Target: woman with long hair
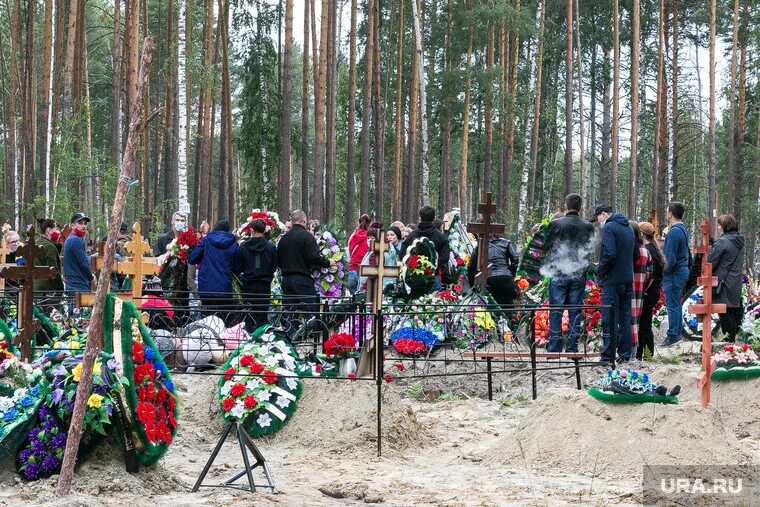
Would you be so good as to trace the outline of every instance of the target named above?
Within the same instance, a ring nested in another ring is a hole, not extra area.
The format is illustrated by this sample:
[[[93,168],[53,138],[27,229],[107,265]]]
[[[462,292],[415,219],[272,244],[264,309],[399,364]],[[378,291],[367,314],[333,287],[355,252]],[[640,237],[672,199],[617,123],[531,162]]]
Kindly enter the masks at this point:
[[[726,304],[727,312],[719,315],[722,332],[727,342],[734,342],[743,318],[743,311],[741,299],[742,271],[744,256],[744,237],[739,234],[737,220],[732,214],[720,215],[717,221],[720,238],[715,242],[707,260],[712,264],[713,274],[718,280],[718,286],[713,288],[713,302]]]
[[[631,312],[631,341],[632,345],[637,347],[638,352],[640,320],[643,312],[643,305],[644,293],[651,280],[652,264],[652,258],[648,251],[644,246],[642,237],[638,223],[630,219],[629,224],[633,230],[635,241],[635,246],[638,250],[638,258],[634,258],[633,273],[633,294]]]
[[[372,221],[368,214],[363,214],[359,219],[357,227],[349,237],[348,246],[349,263],[347,277],[347,288],[351,294],[355,293],[359,285],[358,269],[369,248],[367,240],[367,233]]]
[[[652,272],[651,281],[644,291],[639,326],[639,340],[636,357],[639,361],[643,359],[645,349],[648,349],[651,355],[654,351],[654,338],[652,324],[654,309],[660,298],[663,275],[666,261],[659,242],[655,238],[657,232],[653,224],[647,222],[643,222],[638,225],[645,248],[652,260]]]

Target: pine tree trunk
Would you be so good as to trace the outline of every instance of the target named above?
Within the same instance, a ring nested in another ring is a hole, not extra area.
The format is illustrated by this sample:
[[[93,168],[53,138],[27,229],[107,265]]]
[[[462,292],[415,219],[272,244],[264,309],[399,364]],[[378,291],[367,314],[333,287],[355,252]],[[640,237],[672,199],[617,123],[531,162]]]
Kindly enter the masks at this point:
[[[597,119],[597,52],[598,48],[595,42],[592,47],[592,52],[590,74],[591,99],[590,110],[590,138],[589,147],[590,151],[589,158],[589,167],[588,182],[585,187],[587,191],[583,198],[584,206],[588,206],[588,209],[595,205],[597,200],[596,185],[597,180],[596,175],[596,151],[597,145],[596,141]]]
[[[118,167],[121,162],[121,95],[122,69],[121,65],[122,53],[121,10],[121,0],[115,0],[114,5],[113,41],[111,54],[112,60],[112,83],[114,84],[112,88],[111,127],[111,135],[110,158],[111,164]]]
[[[374,42],[374,24],[370,18],[367,22],[366,29],[367,32],[364,57],[365,61],[365,70],[363,90],[361,126],[361,158],[359,204],[359,210],[360,214],[369,212],[370,166],[370,146],[371,142],[370,131],[371,122],[372,74],[373,67],[372,62],[374,54],[374,50],[373,46]],[[374,0],[367,0],[367,12],[372,14],[374,7]]]
[[[573,0],[567,0],[566,5],[566,38],[565,71],[565,142],[564,165],[564,195],[571,193],[573,170],[573,155],[572,151],[573,131],[572,117],[573,113],[573,18]]]
[[[8,174],[6,179],[10,192],[11,203],[14,203],[14,220],[15,228],[18,229],[20,224],[19,205],[21,194],[19,190],[19,162],[17,118],[17,109],[16,98],[21,94],[18,71],[19,67],[18,63],[21,17],[20,0],[15,0],[11,14],[10,33],[9,84],[9,120],[8,124],[9,136],[9,149],[8,156],[12,162],[12,171]]]
[[[328,0],[322,0],[321,5],[320,39],[319,54],[319,64],[318,73],[315,80],[315,137],[314,160],[314,189],[312,214],[314,218],[320,220],[324,220],[324,156],[326,89],[327,67],[327,44],[329,24],[329,9]]]
[[[424,68],[424,54],[422,46],[422,32],[418,0],[412,0],[412,7],[415,35],[415,48],[417,55],[415,59],[417,70],[419,90],[420,112],[421,119],[422,179],[421,183],[422,189],[422,200],[424,204],[429,204],[429,177],[430,171],[429,167],[428,154],[429,149],[428,140],[428,129],[426,81],[426,76]]]
[[[40,117],[37,127],[40,137],[38,147],[39,169],[36,182],[44,184],[43,190],[47,193],[49,189],[48,183],[49,165],[48,151],[50,142],[49,133],[52,80],[52,53],[54,10],[54,0],[44,0],[43,42],[42,63],[42,89]]]
[[[345,230],[350,231],[356,219],[355,214],[355,136],[356,110],[356,79],[357,41],[357,0],[351,0],[349,47],[348,119],[347,132],[347,156],[346,179],[346,199]]]
[[[638,170],[638,119],[639,97],[639,73],[640,51],[640,4],[639,0],[632,0],[631,27],[632,32],[631,49],[631,142],[630,165],[630,175],[628,209],[628,215],[631,219],[635,219],[636,215],[637,184]]]
[[[709,139],[708,162],[708,180],[707,184],[708,202],[708,216],[711,223],[711,227],[714,231],[715,224],[712,222],[716,209],[716,116],[715,101],[716,97],[715,76],[715,69],[716,65],[715,56],[716,20],[717,10],[717,0],[710,0],[709,50],[709,128],[708,135]],[[760,123],[759,121],[758,134],[760,140]]]
[[[480,192],[480,196],[492,190],[492,162],[493,140],[493,86],[490,74],[494,69],[495,35],[495,29],[493,23],[489,23],[486,45],[486,56],[485,61],[486,71],[489,77],[486,79],[484,99],[484,128],[485,132],[483,178]]]
[[[671,163],[669,167],[668,178],[668,200],[671,201],[677,199],[677,177],[679,153],[678,104],[678,60],[679,38],[678,9],[678,0],[673,0],[673,45],[671,79],[671,120],[672,124],[671,131]]]
[[[737,176],[735,161],[736,151],[736,120],[735,122],[736,100],[737,64],[739,16],[739,8],[740,0],[735,0],[733,10],[733,32],[731,52],[729,96],[729,120],[727,138],[728,138],[727,157],[727,180],[729,183],[728,190],[727,208],[731,214],[736,215],[738,208],[738,201],[737,197],[733,191],[733,183]]]
[[[372,74],[372,85],[373,107],[372,105],[374,136],[374,165],[375,187],[375,216],[377,221],[382,222],[384,214],[384,174],[385,170],[384,163],[384,117],[381,97],[380,78],[381,54],[380,31],[380,6],[381,0],[375,0],[372,14],[374,43],[373,48],[374,54],[372,60],[373,67]]]
[[[610,59],[609,50],[605,48],[604,59],[604,87],[602,101],[602,143],[601,162],[599,178],[599,194],[600,200],[608,204],[611,202],[611,159],[610,155],[611,143],[611,86],[609,73],[610,69]]]
[[[219,157],[219,178],[217,208],[218,217],[232,219],[236,213],[234,195],[234,181],[232,170],[231,86],[229,70],[229,0],[222,0],[218,23],[220,24],[221,40],[222,76]],[[290,96],[286,102],[285,93],[290,93],[291,83],[291,77],[290,55],[286,54],[284,60],[285,83],[283,83],[283,111],[282,122],[290,124],[290,107],[285,107],[286,103],[290,104]],[[285,195],[288,202],[284,212],[280,212],[283,217],[289,210],[290,206],[289,202],[290,150],[285,148],[290,146],[290,129],[288,124],[287,133],[282,129],[282,155],[284,159],[286,150],[288,160],[286,177],[287,183]],[[286,53],[292,50],[292,0],[287,0],[286,7],[286,41],[285,49]],[[288,4],[290,4],[290,26],[288,26]],[[279,186],[282,182],[278,182],[278,189],[282,190]]]
[[[468,218],[468,205],[467,195],[468,181],[469,121],[471,86],[471,66],[473,47],[473,34],[471,28],[468,37],[468,46],[466,60],[466,72],[463,110],[462,131],[461,168],[459,186],[459,204],[462,216]]]
[[[176,87],[178,72],[177,65],[179,57],[179,51],[177,41],[175,37],[177,20],[175,20],[175,5],[174,0],[169,0],[167,8],[167,37],[166,42],[169,62],[166,82],[164,106],[165,106],[163,132],[164,130],[163,157],[165,166],[163,180],[163,198],[166,203],[176,202],[178,194],[176,166],[176,159],[178,152],[177,133],[174,126],[177,121],[176,94]],[[171,214],[177,207],[169,205],[163,205],[163,218],[166,224],[170,221]],[[182,11],[178,17],[182,17]]]
[[[738,91],[738,116],[735,151],[736,151],[736,164],[735,177],[733,180],[733,188],[729,195],[731,195],[734,201],[734,215],[739,222],[742,215],[742,198],[745,192],[743,186],[745,169],[744,144],[746,133],[746,82],[747,60],[747,42],[748,6],[746,2],[742,5],[742,23],[740,35],[740,42],[741,44],[740,55]]]
[[[614,54],[613,59],[613,92],[611,146],[611,178],[613,183],[610,186],[610,204],[614,210],[617,206],[617,194],[616,187],[618,180],[618,153],[619,135],[618,131],[619,119],[619,78],[620,72],[619,67],[620,63],[619,18],[619,0],[613,0],[613,50]]]
[[[523,156],[522,171],[520,182],[518,217],[517,230],[518,244],[521,244],[524,237],[528,198],[530,173],[535,172],[538,149],[538,135],[540,119],[541,92],[542,80],[544,34],[545,26],[545,0],[541,0],[536,14],[539,19],[539,28],[535,62],[535,80],[533,88],[535,91],[530,148],[530,157]],[[528,54],[529,70],[533,62]],[[529,72],[529,76],[533,76],[534,72]],[[527,117],[524,123],[527,127]],[[529,101],[526,101],[526,108]],[[530,52],[528,45],[528,53]]]
[[[325,208],[326,222],[333,221],[335,212],[335,192],[330,190],[335,188],[335,153],[336,143],[335,136],[336,120],[335,116],[336,86],[336,41],[337,9],[336,2],[329,2],[328,21],[326,84],[326,134],[325,165]]]
[[[74,75],[74,60],[76,51],[77,25],[78,16],[76,14],[78,11],[78,2],[81,0],[69,0],[69,14],[66,44],[66,58],[64,80],[64,91],[63,91],[65,115],[74,115],[72,99],[72,90]],[[16,0],[16,6],[21,1]],[[13,34],[13,26],[11,32]],[[13,87],[13,82],[10,86]]]
[[[519,61],[520,47],[519,31],[515,30],[512,35],[511,45],[508,41],[507,43],[508,48],[511,52],[507,103],[506,128],[507,132],[506,147],[506,156],[504,161],[503,176],[505,186],[502,201],[506,201],[507,197],[507,189],[511,183],[511,179],[512,167],[514,163],[514,152],[515,130],[516,115],[515,114],[518,74],[517,70]],[[521,8],[520,0],[515,0],[515,11],[519,12]]]
[[[397,38],[396,81],[395,120],[394,165],[394,176],[392,188],[392,217],[405,217],[406,213],[406,207],[404,204],[405,193],[401,192],[402,184],[403,154],[404,136],[403,122],[404,114],[403,71],[404,29],[405,31],[403,2],[400,2],[399,13],[399,22]]]
[[[583,77],[582,56],[580,34],[580,22],[578,0],[575,0],[574,13],[576,27],[575,31],[576,35],[576,63],[578,75],[579,113],[579,166],[580,194],[582,198],[582,211],[587,205],[587,175],[585,169],[585,114],[583,98]]]
[[[283,64],[284,80],[283,78],[281,132],[281,156],[278,183],[278,200],[280,216],[287,216],[290,210],[290,176],[291,154],[291,130],[292,70],[291,65],[293,42],[293,0],[285,0],[285,42]],[[223,59],[223,66],[227,67],[227,53],[225,44]],[[223,152],[226,146],[220,146]],[[225,112],[223,108],[223,118]]]
[[[46,181],[46,215],[51,215],[54,208],[54,200],[51,204],[51,191],[54,187],[53,183],[56,179],[56,166],[49,162],[56,144],[61,104],[63,80],[63,68],[65,56],[65,45],[64,41],[66,28],[65,15],[65,0],[55,0],[55,23],[53,47],[53,61],[50,118],[48,137],[48,175]]]
[[[308,215],[309,195],[309,156],[309,49],[310,37],[309,33],[310,13],[311,1],[305,0],[304,6],[303,44],[302,61],[302,90],[301,113],[301,196],[300,209]],[[353,129],[351,120],[349,120],[349,139],[351,139]],[[351,143],[349,142],[349,153],[352,150]],[[352,207],[353,203],[349,198],[349,203]],[[355,92],[355,80],[354,82],[354,94]],[[349,119],[351,114],[349,111]]]
[[[22,114],[23,172],[22,170],[23,214],[25,223],[33,223],[34,215],[31,205],[33,204],[36,184],[35,162],[37,125],[36,121],[37,97],[37,84],[35,60],[34,25],[37,4],[36,0],[27,0],[26,17],[26,34],[24,64],[24,80],[22,94],[23,99]]]

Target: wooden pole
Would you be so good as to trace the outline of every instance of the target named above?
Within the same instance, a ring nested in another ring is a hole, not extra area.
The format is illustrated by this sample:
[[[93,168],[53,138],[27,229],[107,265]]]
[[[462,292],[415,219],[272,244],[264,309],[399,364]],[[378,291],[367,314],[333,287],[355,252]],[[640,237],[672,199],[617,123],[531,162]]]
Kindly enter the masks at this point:
[[[98,280],[95,305],[91,317],[82,365],[82,373],[80,382],[77,388],[76,397],[62,468],[56,490],[57,495],[63,496],[69,493],[82,432],[82,428],[87,399],[90,393],[93,364],[98,353],[98,344],[102,342],[102,322],[106,296],[110,286],[110,275],[113,267],[117,237],[126,200],[128,187],[133,177],[136,152],[145,125],[141,120],[143,103],[145,99],[153,51],[153,43],[151,37],[145,37],[143,45],[143,54],[139,73],[136,100],[131,104],[130,121],[126,147],[118,181],[106,244],[103,267]]]

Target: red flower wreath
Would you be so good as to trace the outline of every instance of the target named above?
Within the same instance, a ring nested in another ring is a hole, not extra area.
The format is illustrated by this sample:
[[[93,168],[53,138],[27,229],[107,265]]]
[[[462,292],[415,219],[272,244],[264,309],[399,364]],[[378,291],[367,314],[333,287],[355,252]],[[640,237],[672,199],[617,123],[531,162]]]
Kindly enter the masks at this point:
[[[227,397],[223,400],[222,404],[222,408],[225,412],[229,412],[234,407],[235,403],[235,402],[232,398],[228,397]]]
[[[417,255],[412,255],[409,259],[407,263],[407,264],[410,268],[415,269],[418,267],[419,263],[419,256]]]
[[[240,359],[240,365],[244,367],[251,367],[255,361],[253,356],[250,354],[244,354]]]
[[[257,362],[255,362],[251,365],[250,369],[251,373],[257,375],[261,374],[265,369],[265,365],[261,363]],[[225,376],[226,381],[230,379]],[[229,368],[232,369],[234,372],[234,368]]]
[[[245,409],[250,410],[256,407],[257,403],[254,396],[250,395],[245,397],[243,401]]]
[[[230,394],[235,397],[240,397],[245,391],[245,387],[243,384],[237,383],[232,386],[232,387],[230,391]]]
[[[278,375],[272,370],[268,370],[263,373],[262,380],[267,384],[274,384],[276,383],[278,379]]]

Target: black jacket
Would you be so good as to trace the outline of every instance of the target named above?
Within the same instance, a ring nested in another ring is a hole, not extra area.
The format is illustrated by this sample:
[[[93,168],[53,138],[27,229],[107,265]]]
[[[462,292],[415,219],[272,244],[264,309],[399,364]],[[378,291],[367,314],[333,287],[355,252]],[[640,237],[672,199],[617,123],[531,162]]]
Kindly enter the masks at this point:
[[[311,276],[315,268],[326,268],[330,266],[329,260],[321,255],[315,238],[302,226],[298,224],[294,224],[291,229],[280,240],[277,247],[277,263],[282,272],[283,276],[296,275]]]
[[[510,241],[505,238],[497,237],[490,240],[488,248],[488,262],[491,266],[491,270],[489,276],[509,276],[514,277],[516,272],[519,261],[518,257]],[[471,285],[473,285],[478,266],[478,247],[476,246],[471,256],[468,266],[468,279]]]
[[[438,263],[436,273],[440,275],[443,282],[448,284],[449,278],[449,271],[448,267],[450,255],[450,249],[448,241],[446,237],[439,229],[434,226],[432,222],[422,221],[417,226],[407,237],[401,247],[401,258],[405,256],[407,250],[415,240],[424,237],[428,238],[435,246],[438,257]]]
[[[609,218],[602,229],[602,235],[600,257],[598,269],[598,276],[600,285],[629,284],[633,283],[633,263],[639,256],[639,249],[636,244],[633,230],[630,226],[627,218],[621,214],[616,213]]]
[[[590,262],[590,258],[594,250],[594,228],[592,224],[579,216],[578,212],[570,211],[564,217],[551,221],[548,226],[547,239],[544,245],[544,259],[542,268],[553,278],[572,278],[584,276]]]
[[[653,277],[649,287],[644,291],[649,294],[656,292],[658,295],[662,284],[665,262],[664,254],[663,256],[653,243],[647,243],[645,246],[651,257],[653,262],[652,266],[653,268]]]
[[[166,253],[166,249],[169,244],[173,241],[175,237],[173,231],[169,230],[168,232],[159,235],[153,249],[153,253],[155,257],[161,256]]]
[[[708,257],[708,262],[712,263],[713,274],[718,280],[720,286],[714,289],[713,303],[723,303],[732,308],[741,307],[741,301],[742,272],[744,251],[744,238],[736,232],[729,232],[722,235],[715,243]]]
[[[243,284],[255,282],[271,283],[271,281],[277,268],[277,247],[263,236],[249,239],[240,245],[235,261],[234,272],[239,275]]]

